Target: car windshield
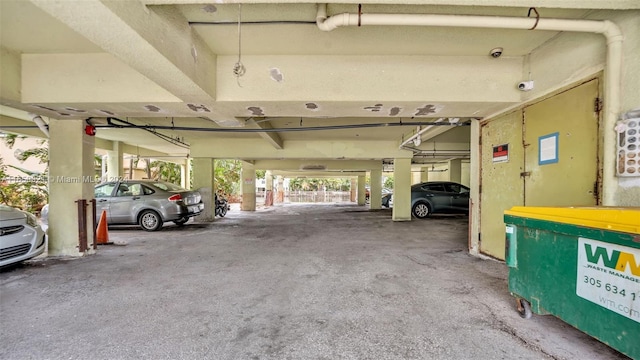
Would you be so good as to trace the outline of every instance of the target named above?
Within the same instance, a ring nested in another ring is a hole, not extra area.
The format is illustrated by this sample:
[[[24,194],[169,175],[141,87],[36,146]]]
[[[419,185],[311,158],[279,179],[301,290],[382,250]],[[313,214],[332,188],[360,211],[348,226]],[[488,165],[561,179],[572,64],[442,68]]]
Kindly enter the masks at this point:
[[[165,182],[154,182],[149,184],[153,185],[153,186],[162,190],[169,191],[185,191],[185,189],[177,185],[171,183]]]

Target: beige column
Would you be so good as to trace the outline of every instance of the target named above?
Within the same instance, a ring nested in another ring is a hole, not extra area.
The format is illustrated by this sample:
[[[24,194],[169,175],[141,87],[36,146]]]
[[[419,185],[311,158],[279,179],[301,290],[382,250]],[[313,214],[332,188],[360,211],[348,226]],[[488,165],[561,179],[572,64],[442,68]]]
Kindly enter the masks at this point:
[[[448,161],[449,175],[449,180],[453,182],[460,183],[462,183],[462,160],[460,159],[453,159]]]
[[[357,178],[353,177],[350,180],[350,201],[352,202],[356,202],[357,200]]]
[[[242,164],[241,178],[242,184],[241,186],[242,190],[242,196],[241,211],[256,211],[256,183],[255,185],[256,174],[255,167],[252,163],[243,161]]]
[[[423,166],[425,167],[421,167],[421,182],[427,182],[429,178],[429,166]]]
[[[363,175],[357,177],[357,204],[361,206],[366,204],[366,177]]]
[[[192,188],[200,192],[204,205],[204,211],[194,219],[197,221],[202,222],[212,222],[215,218],[214,186],[214,159],[210,158],[193,158],[192,162],[193,172],[193,184]]]
[[[370,171],[370,179],[371,183],[370,190],[370,209],[381,209],[382,195],[382,169],[375,169]]]
[[[191,160],[192,159],[189,158],[185,159],[184,163],[180,165],[181,171],[181,186],[186,189],[191,189]]]
[[[481,135],[480,122],[478,121],[472,121],[471,124],[470,136],[471,140],[470,147],[471,151],[470,156],[470,199],[469,232],[469,251],[471,255],[479,255],[480,243],[480,194],[479,190],[480,186],[481,171],[480,167],[481,161],[481,151],[479,141]]]
[[[78,205],[75,201],[83,199],[87,199],[87,204],[91,204],[90,200],[94,198],[94,188],[96,180],[96,173],[94,163],[95,137],[86,135],[84,130],[86,123],[82,120],[61,120],[51,119],[49,126],[50,139],[49,144],[49,159],[50,163],[49,186],[49,236],[48,251],[50,256],[80,256],[85,255],[79,251],[79,230]],[[92,232],[94,221],[91,210],[91,206],[87,206],[86,224],[87,234],[87,242],[89,246],[93,243]]]
[[[394,192],[393,196],[394,204],[392,214],[393,221],[411,221],[411,195],[410,191],[411,181],[411,159],[397,158],[394,161]]]
[[[123,144],[117,140],[113,142],[112,150],[107,151],[107,164],[106,181],[116,181],[124,177],[123,154]]]
[[[411,185],[416,184],[421,182],[421,167],[413,166],[412,165],[411,176]]]
[[[272,206],[273,204],[274,199],[273,188],[273,175],[271,171],[267,170],[265,173],[265,206]]]

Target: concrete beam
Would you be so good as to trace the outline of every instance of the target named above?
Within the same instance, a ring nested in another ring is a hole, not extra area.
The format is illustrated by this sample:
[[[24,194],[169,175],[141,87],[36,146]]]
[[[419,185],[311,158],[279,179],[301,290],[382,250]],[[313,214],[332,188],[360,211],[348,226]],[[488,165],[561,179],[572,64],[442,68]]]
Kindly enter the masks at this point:
[[[356,172],[321,172],[291,171],[275,170],[272,171],[273,175],[280,176],[287,178],[297,178],[301,177],[308,178],[348,178],[360,176],[365,176],[366,172],[362,171]]]
[[[76,0],[61,2],[55,2],[48,0],[29,0],[35,5],[116,57],[184,102],[194,112],[215,119],[222,116],[226,121],[234,118],[228,114],[220,114],[215,111],[213,105],[216,95],[216,57],[197,34],[189,25],[187,20],[173,7],[155,7],[151,9],[137,1],[99,0]]]
[[[582,0],[578,1],[556,0],[531,0],[527,2],[527,6],[542,8],[596,9],[640,9],[640,4],[635,0],[619,0],[615,1],[607,0]],[[510,7],[514,6],[514,0],[404,0],[402,4],[429,5],[474,6],[491,6]],[[189,5],[195,2],[192,0],[140,0],[147,5],[161,5],[178,4]],[[300,0],[243,0],[242,4],[263,4],[300,3]],[[380,5],[380,0],[360,0],[356,3]],[[337,0],[330,2],[333,4],[353,4],[354,0]]]
[[[159,158],[158,159],[163,157],[172,158],[169,154],[140,147],[128,144],[123,144],[123,152],[127,154],[134,155],[141,157]],[[173,161],[178,161],[178,159],[174,159]]]
[[[283,141],[277,133],[273,132],[260,132],[259,135],[269,143],[276,149],[283,149],[284,145]],[[246,122],[246,127],[251,128],[272,129],[272,126],[266,121],[258,123],[253,119],[248,119]]]
[[[218,56],[217,78],[218,84],[217,100],[223,102],[251,101],[253,107],[260,107],[266,116],[271,116],[274,110],[272,102],[292,101],[299,102],[302,110],[309,99],[314,99],[313,115],[323,115],[323,104],[330,101],[361,103],[357,113],[342,113],[342,116],[373,116],[393,113],[395,117],[423,117],[456,116],[455,114],[445,115],[448,101],[469,103],[469,110],[473,108],[473,103],[520,103],[522,94],[514,85],[522,79],[522,61],[521,57],[501,58],[499,62],[489,56],[448,56],[445,62],[441,56],[369,56],[364,63],[361,56],[323,56],[283,55],[265,56],[251,55],[243,56],[242,60],[247,69],[268,69],[277,65],[284,75],[283,82],[274,81],[263,71],[248,71],[242,78],[243,87],[237,86],[237,79],[230,70],[237,61],[237,55]],[[407,108],[397,103],[416,102],[416,108]],[[280,112],[279,116],[288,116]]]
[[[268,143],[257,143],[251,139],[221,139],[214,142],[203,140],[192,140],[190,149],[192,157],[209,157],[233,159],[331,159],[335,160],[342,159],[362,159],[367,160],[389,158],[405,158],[409,159],[413,157],[412,152],[399,149],[396,141],[322,141],[318,140],[310,141],[292,141],[284,140],[284,149],[276,149]]]
[[[315,173],[321,173],[331,171],[337,175],[339,171],[366,171],[374,169],[382,170],[382,162],[379,160],[314,160],[316,161],[288,159],[289,160],[256,160],[254,163],[255,168],[259,170],[281,170],[299,172],[302,174]]]

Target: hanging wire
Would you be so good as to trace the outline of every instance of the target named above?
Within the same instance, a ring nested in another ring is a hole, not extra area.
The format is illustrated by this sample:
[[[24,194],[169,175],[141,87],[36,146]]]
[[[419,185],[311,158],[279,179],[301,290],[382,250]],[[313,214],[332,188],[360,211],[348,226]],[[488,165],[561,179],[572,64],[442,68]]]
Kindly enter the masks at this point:
[[[245,66],[241,63],[241,48],[242,50],[241,41],[241,22],[242,24],[241,18],[242,4],[237,4],[239,5],[238,20],[238,61],[234,64],[233,72],[236,77],[238,85],[241,87],[239,80],[239,78],[245,74],[246,70]]]

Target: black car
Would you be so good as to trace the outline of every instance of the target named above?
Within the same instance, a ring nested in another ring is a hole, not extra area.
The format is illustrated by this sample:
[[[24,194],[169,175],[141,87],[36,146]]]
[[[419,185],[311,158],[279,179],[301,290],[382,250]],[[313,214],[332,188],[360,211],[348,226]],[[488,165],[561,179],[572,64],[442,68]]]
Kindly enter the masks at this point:
[[[470,189],[467,187],[458,183],[445,181],[433,181],[413,185],[411,188],[411,197],[412,215],[420,219],[425,218],[434,213],[469,214],[469,199]]]

